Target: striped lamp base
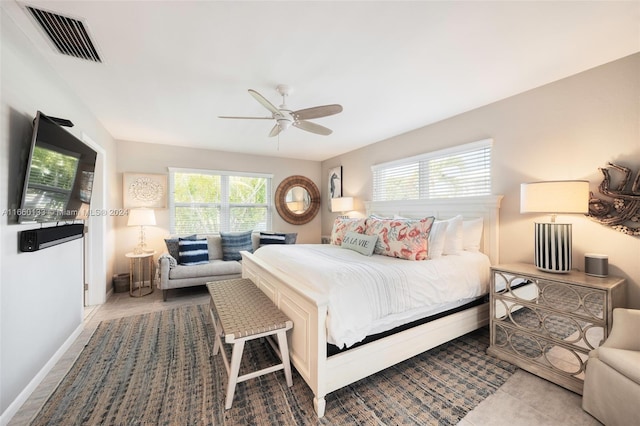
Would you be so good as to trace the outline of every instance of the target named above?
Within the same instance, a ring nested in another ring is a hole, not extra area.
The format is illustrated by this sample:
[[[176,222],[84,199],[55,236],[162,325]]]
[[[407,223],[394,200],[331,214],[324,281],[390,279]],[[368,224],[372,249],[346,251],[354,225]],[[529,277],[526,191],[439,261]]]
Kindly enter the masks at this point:
[[[570,271],[572,267],[572,229],[571,224],[551,223],[535,223],[535,266],[544,271],[556,273],[565,273]]]

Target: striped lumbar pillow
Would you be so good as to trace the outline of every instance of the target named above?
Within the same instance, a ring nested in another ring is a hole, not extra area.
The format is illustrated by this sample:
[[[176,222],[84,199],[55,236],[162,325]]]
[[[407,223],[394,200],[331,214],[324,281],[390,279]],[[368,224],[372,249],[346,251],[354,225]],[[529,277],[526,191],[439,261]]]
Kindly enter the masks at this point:
[[[260,245],[279,244],[286,244],[286,235],[281,233],[270,233],[260,232]]]
[[[232,233],[220,232],[223,255],[223,260],[241,260],[240,251],[244,251],[253,252],[252,235],[252,231],[246,231],[248,232],[236,233]]]
[[[208,251],[208,245],[206,239],[189,240],[180,238],[178,242],[179,244],[179,263],[182,265],[195,265],[207,263],[209,262]]]

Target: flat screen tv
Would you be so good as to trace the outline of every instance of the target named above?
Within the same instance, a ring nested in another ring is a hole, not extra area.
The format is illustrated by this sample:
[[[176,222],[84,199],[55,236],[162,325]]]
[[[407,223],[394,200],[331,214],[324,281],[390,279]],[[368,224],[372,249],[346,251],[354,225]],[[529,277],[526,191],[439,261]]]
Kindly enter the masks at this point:
[[[20,208],[18,212],[18,223],[38,223],[83,220],[88,217],[97,155],[95,151],[78,139],[48,116],[38,111],[34,121],[34,125]]]

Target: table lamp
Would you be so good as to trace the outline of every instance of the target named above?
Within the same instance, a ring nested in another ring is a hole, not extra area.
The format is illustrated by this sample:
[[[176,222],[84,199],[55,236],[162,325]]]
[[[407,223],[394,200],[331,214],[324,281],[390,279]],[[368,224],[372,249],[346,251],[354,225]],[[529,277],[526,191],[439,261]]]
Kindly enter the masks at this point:
[[[156,221],[154,212],[152,209],[140,208],[135,209],[131,209],[129,213],[127,226],[140,226],[139,244],[134,250],[135,255],[153,251],[146,248],[144,229],[145,226],[156,226]]]
[[[339,197],[331,199],[331,212],[337,212],[344,213],[353,210],[354,205],[354,201],[353,197]],[[346,217],[345,215],[340,217]]]
[[[562,213],[587,213],[589,204],[589,181],[554,181],[525,183],[521,184],[521,200],[520,209],[521,213],[551,213],[550,222],[535,222],[535,266],[541,270],[554,273],[566,273],[572,269],[572,225],[567,223],[556,223],[556,215]]]

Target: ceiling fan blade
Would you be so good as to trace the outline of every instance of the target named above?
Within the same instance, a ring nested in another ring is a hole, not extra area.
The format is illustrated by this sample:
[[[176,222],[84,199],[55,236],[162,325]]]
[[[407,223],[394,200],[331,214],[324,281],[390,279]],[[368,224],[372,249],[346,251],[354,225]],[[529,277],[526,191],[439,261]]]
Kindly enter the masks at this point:
[[[333,104],[331,105],[327,105],[308,108],[296,111],[292,113],[292,114],[296,120],[305,120],[324,117],[332,115],[337,114],[343,111],[342,105],[337,104]]]
[[[252,89],[248,89],[248,91],[258,102],[275,115],[281,115],[281,114],[278,108],[277,108],[271,103],[263,96],[256,91]]]
[[[218,116],[218,118],[229,119],[266,119],[271,120],[274,118],[272,117],[254,117],[236,116]]]
[[[304,121],[293,122],[293,126],[294,126],[303,130],[317,134],[322,135],[330,135],[332,132],[332,130],[325,127],[312,122]]]
[[[276,123],[270,132],[268,136],[271,137],[277,136],[281,131],[281,129],[278,123]]]

